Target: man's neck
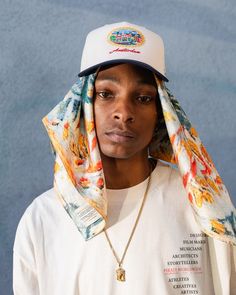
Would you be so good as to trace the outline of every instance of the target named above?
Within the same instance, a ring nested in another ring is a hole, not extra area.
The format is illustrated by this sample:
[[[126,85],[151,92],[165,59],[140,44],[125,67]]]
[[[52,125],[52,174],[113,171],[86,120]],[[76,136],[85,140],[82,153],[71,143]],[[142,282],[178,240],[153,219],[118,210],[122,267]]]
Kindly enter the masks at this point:
[[[151,171],[151,165],[149,161],[147,156],[140,156],[140,155],[132,157],[128,159],[122,159],[110,158],[102,155],[102,160],[106,186],[109,189],[121,189],[131,187],[145,180],[149,175]]]

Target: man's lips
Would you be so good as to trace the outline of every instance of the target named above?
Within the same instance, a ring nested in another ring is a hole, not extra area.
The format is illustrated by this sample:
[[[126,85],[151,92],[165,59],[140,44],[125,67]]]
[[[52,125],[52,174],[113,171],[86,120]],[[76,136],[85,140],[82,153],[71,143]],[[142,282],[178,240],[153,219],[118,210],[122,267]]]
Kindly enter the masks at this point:
[[[112,141],[118,143],[122,143],[129,142],[134,140],[136,136],[133,132],[126,130],[116,129],[115,129],[105,132],[105,135]]]

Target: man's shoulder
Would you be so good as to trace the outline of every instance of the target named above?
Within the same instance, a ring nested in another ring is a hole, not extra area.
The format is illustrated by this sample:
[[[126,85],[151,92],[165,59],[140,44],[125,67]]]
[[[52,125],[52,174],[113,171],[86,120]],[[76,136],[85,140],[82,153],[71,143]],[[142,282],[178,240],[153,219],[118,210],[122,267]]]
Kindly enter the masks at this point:
[[[51,216],[58,214],[58,210],[60,212],[61,207],[62,207],[57,196],[55,191],[54,188],[52,188],[48,190],[39,195],[35,198],[33,200],[30,204],[26,209],[21,218],[20,223],[35,223],[33,224],[41,223],[41,220],[45,220]]]
[[[33,199],[32,204],[35,203],[41,203],[39,202],[43,203],[53,199],[55,199],[56,194],[54,189],[53,187],[45,191]]]
[[[165,200],[169,200],[172,202],[174,198],[173,197],[174,195],[183,196],[180,198],[181,202],[185,202],[187,205],[186,199],[187,193],[183,185],[182,177],[180,172],[177,166],[167,163],[159,161],[155,170],[154,176],[153,179],[153,184],[154,182],[153,188],[159,191],[159,192],[163,192],[165,196]]]
[[[34,198],[33,200],[26,210],[27,211],[33,210],[36,208],[38,209],[42,207],[47,207],[54,204],[56,199],[56,193],[53,187]]]
[[[157,163],[157,165],[155,171],[155,177],[160,179],[161,181],[171,183],[175,185],[177,185],[181,184],[182,180],[182,178],[179,170],[176,165],[173,165],[169,163],[163,162],[159,160]]]

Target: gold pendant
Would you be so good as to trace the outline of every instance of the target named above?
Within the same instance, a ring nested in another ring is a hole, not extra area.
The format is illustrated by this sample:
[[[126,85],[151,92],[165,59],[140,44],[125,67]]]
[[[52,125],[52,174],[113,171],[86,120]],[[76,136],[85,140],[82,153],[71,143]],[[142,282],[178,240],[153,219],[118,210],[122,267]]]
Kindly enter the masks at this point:
[[[116,271],[117,276],[117,280],[120,281],[125,281],[126,280],[125,277],[125,270],[123,268],[119,267]]]

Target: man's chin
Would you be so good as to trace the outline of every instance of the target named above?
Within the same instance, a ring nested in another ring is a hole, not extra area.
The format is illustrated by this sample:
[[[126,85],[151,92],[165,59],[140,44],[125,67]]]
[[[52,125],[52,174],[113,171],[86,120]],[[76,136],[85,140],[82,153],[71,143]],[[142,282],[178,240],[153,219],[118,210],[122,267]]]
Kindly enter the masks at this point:
[[[105,150],[101,150],[101,156],[104,157],[116,159],[121,159],[126,160],[132,158],[136,153],[133,151],[123,150],[115,151]]]

